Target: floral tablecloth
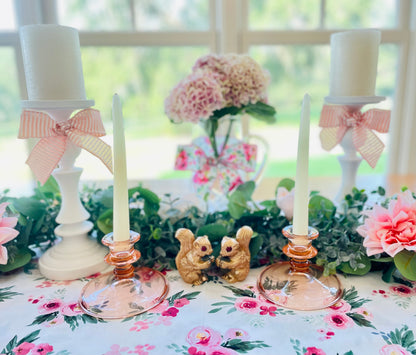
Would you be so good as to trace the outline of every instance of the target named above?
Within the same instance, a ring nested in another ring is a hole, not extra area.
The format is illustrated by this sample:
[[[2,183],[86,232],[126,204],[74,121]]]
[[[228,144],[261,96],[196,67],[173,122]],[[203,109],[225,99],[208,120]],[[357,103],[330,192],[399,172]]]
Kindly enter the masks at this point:
[[[35,267],[28,271],[0,277],[0,350],[2,354],[63,354],[86,355],[105,354],[109,355],[124,354],[158,355],[167,354],[271,354],[275,355],[304,354],[346,354],[350,355],[393,354],[416,354],[416,285],[386,284],[378,273],[360,277],[341,278],[345,292],[342,300],[332,308],[318,311],[294,311],[278,307],[265,301],[256,290],[256,281],[261,269],[253,269],[244,282],[229,284],[221,279],[214,279],[200,286],[193,286],[183,282],[176,271],[167,271],[166,276],[170,285],[168,297],[164,302],[149,312],[126,320],[104,321],[83,314],[76,304],[83,286],[90,278],[68,281],[54,281],[43,278]]]

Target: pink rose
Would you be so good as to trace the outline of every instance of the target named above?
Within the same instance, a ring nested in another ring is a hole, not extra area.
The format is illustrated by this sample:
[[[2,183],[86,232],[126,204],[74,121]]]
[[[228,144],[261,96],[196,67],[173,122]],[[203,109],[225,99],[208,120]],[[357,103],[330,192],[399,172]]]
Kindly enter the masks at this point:
[[[334,311],[339,312],[343,312],[345,313],[350,311],[351,309],[351,305],[345,301],[344,300],[340,300],[331,306],[329,308]]]
[[[373,318],[373,314],[368,311],[367,309],[361,307],[354,310],[354,312],[358,314],[361,314],[363,316],[368,320],[372,320]]]
[[[178,309],[174,307],[171,307],[169,308],[160,314],[163,316],[174,317],[178,314],[179,310]]]
[[[211,347],[207,349],[207,355],[238,355],[238,353],[232,349],[223,347],[221,346],[214,346],[216,347]]]
[[[54,300],[50,300],[43,303],[38,307],[39,313],[44,314],[49,314],[58,311],[62,308],[63,304],[63,301],[59,299],[52,299]]]
[[[393,257],[402,250],[416,251],[416,201],[413,197],[411,192],[408,190],[398,195],[397,200],[391,200],[387,209],[376,204],[372,210],[365,212],[366,217],[364,225],[357,227],[357,232],[365,238],[363,244],[367,249],[367,254],[370,256],[384,252]]]
[[[331,312],[326,316],[324,318],[325,322],[329,325],[335,328],[341,329],[345,329],[350,327],[354,325],[354,321],[350,317],[343,313],[337,312]]]
[[[383,346],[380,350],[380,355],[411,355],[411,353],[409,352],[401,346],[397,344],[390,344]]]
[[[244,297],[239,299],[235,302],[235,308],[244,312],[247,313],[253,314],[258,312],[259,308],[259,302],[254,298],[248,297]]]
[[[51,353],[53,350],[53,346],[50,345],[46,343],[42,344],[40,344],[35,346],[32,350],[31,354],[35,354],[44,355]]]
[[[304,355],[326,355],[326,353],[321,349],[319,349],[315,347],[308,347],[305,352]]]
[[[188,299],[186,298],[179,298],[181,299],[176,299],[174,302],[174,306],[178,308],[180,308],[190,303]]]
[[[7,249],[3,245],[15,238],[20,233],[16,230],[12,228],[16,226],[18,218],[14,217],[3,217],[4,214],[9,203],[5,202],[0,204],[0,264],[7,265],[8,257],[8,253]]]
[[[197,326],[190,331],[187,336],[187,340],[189,344],[199,347],[211,347],[216,346],[220,344],[222,340],[221,334],[217,331],[209,327]]]
[[[294,196],[294,187],[290,192],[284,187],[278,187],[277,191],[276,202],[277,206],[282,210],[285,216],[289,221],[292,220],[293,216]]]
[[[68,316],[75,316],[82,313],[82,311],[79,306],[78,303],[71,303],[62,307],[61,312],[63,315]]]
[[[225,334],[225,339],[239,339],[243,341],[249,340],[249,334],[245,331],[239,328],[231,328],[227,330]]]
[[[169,306],[169,301],[165,300],[158,305],[152,309],[151,310],[150,312],[153,313],[161,313],[165,311]]]
[[[11,350],[13,351],[15,355],[25,355],[29,353],[32,348],[34,348],[35,345],[31,343],[25,342],[23,342],[18,346]]]
[[[389,287],[389,290],[393,293],[400,296],[407,297],[408,297],[414,293],[413,289],[407,286],[403,285],[394,285]]]

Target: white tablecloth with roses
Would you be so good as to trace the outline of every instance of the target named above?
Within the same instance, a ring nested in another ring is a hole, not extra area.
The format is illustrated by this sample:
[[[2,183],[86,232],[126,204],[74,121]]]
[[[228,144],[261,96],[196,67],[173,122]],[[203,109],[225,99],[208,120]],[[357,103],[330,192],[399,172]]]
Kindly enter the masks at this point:
[[[261,269],[252,269],[244,282],[229,284],[221,279],[214,279],[200,286],[193,286],[183,282],[176,270],[165,273],[171,287],[167,299],[149,312],[127,320],[105,321],[88,316],[79,310],[77,303],[82,287],[91,278],[86,278],[70,281],[54,281],[43,278],[34,264],[32,269],[0,277],[0,354],[53,354],[57,355],[134,354],[146,355],[183,354],[200,355],[207,354],[260,354],[287,355],[291,354],[326,355],[416,354],[416,284],[385,284],[377,273],[360,277],[341,277],[345,292],[342,300],[331,308],[318,311],[294,311],[278,307],[262,299],[256,288],[256,281]]]

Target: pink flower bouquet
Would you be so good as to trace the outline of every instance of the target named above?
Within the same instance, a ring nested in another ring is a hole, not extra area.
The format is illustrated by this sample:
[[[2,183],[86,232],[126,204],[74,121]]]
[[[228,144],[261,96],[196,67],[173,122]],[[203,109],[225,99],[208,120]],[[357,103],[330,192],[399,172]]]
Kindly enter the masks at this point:
[[[396,199],[390,200],[387,208],[376,204],[373,209],[363,213],[366,217],[363,225],[357,228],[357,232],[364,237],[363,245],[367,248],[367,256],[371,256],[385,253],[394,259],[394,264],[405,277],[416,282],[416,200],[411,192],[408,190],[398,195]]]
[[[198,59],[192,69],[192,73],[179,82],[172,90],[165,101],[165,113],[173,123],[189,122],[202,124],[207,134],[212,150],[212,158],[220,160],[223,152],[228,146],[233,119],[224,138],[220,143],[217,139],[216,134],[220,121],[227,116],[233,116],[245,113],[257,119],[270,123],[275,122],[275,109],[267,103],[267,88],[269,84],[269,75],[260,65],[247,55],[240,55],[230,54],[219,56],[220,55],[209,54]]]

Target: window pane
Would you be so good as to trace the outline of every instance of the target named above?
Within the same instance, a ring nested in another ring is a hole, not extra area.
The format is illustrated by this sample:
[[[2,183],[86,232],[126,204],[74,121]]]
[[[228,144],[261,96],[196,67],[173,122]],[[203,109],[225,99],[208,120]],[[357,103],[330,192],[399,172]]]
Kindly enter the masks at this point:
[[[0,134],[0,158],[3,168],[0,177],[0,193],[6,188],[10,188],[13,193],[22,194],[29,191],[31,176],[29,168],[25,163],[27,156],[26,147],[27,141],[23,140],[17,139],[20,113],[20,95],[18,87],[18,79],[15,64],[15,57],[13,48],[3,48],[0,48],[0,67],[8,69],[0,71],[0,123],[1,127]]]
[[[398,1],[394,0],[368,0],[364,1],[360,0],[327,0],[326,4],[326,12],[325,27],[330,28],[338,28],[347,29],[368,27],[373,28],[394,28],[397,24],[397,7]]]
[[[277,108],[277,123],[272,127],[259,123],[254,120],[251,121],[252,133],[258,134],[266,138],[270,146],[270,156],[268,165],[265,175],[273,177],[295,176],[296,167],[297,139],[301,108],[301,102],[305,93],[309,93],[311,98],[310,166],[309,171],[311,176],[340,176],[341,170],[336,158],[343,150],[338,146],[329,152],[322,149],[319,137],[320,130],[318,126],[320,113],[324,100],[329,91],[329,79],[330,53],[329,46],[253,46],[249,54],[271,73],[271,84],[269,90],[269,103]],[[395,45],[381,45],[380,50],[376,94],[387,96],[387,100],[376,107],[391,109],[396,79],[396,72],[385,68],[397,68],[398,50]],[[365,161],[360,165],[359,174],[381,174],[385,172],[386,166],[386,148],[382,157],[373,171]],[[387,144],[388,134],[378,135]]]
[[[249,5],[249,29],[260,30],[293,29],[309,29],[319,27],[320,19],[320,0],[297,0],[287,1],[265,0],[250,0]]]
[[[172,124],[164,113],[164,101],[173,87],[183,78],[190,73],[192,67],[197,58],[207,53],[209,48],[203,47],[142,47],[138,48],[118,47],[82,47],[83,67],[87,97],[95,100],[95,107],[101,111],[103,121],[108,135],[102,138],[112,146],[112,128],[111,113],[112,97],[114,93],[118,93],[122,100],[125,123],[128,170],[128,179],[136,179],[159,178],[173,174],[175,154],[178,144],[189,144],[192,131],[192,124]],[[102,163],[90,154],[83,151],[76,165],[84,168],[84,172],[81,178],[87,180],[109,180],[111,176]],[[96,64],[99,57],[99,65]]]
[[[12,30],[16,28],[14,12],[13,4],[13,0],[2,0],[0,3],[0,30]]]
[[[208,0],[172,0],[168,1],[162,0],[103,0],[99,1],[93,0],[82,1],[76,0],[58,0],[58,11],[61,24],[75,27],[80,30],[97,31],[127,31],[138,30],[142,31],[163,30],[209,30],[209,4]]]

